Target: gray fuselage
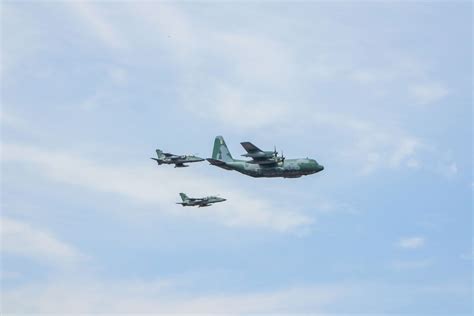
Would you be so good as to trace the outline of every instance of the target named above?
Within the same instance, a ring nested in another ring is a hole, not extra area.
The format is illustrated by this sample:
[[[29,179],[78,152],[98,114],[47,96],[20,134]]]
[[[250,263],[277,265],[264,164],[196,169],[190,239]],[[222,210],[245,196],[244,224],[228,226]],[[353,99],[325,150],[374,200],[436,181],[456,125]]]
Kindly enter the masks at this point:
[[[234,170],[243,174],[254,177],[274,177],[295,178],[316,173],[321,171],[325,168],[321,165],[320,165],[313,159],[304,158],[302,159],[287,159],[274,165],[262,165],[250,163],[246,161],[240,160],[229,161],[225,163],[224,169],[230,170]]]

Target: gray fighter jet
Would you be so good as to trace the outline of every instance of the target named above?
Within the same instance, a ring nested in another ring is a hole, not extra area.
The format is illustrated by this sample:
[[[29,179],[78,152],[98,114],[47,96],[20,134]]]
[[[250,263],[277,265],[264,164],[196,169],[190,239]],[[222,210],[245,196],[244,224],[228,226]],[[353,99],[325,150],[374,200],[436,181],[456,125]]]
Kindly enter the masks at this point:
[[[180,204],[184,207],[185,206],[192,206],[205,207],[210,206],[214,203],[216,203],[226,201],[226,199],[215,196],[210,196],[202,198],[192,198],[188,197],[185,193],[179,193],[181,197],[182,201],[175,204]]]
[[[176,155],[169,153],[164,153],[162,150],[158,149],[156,150],[157,156],[159,158],[150,158],[158,163],[158,165],[167,164],[174,164],[176,168],[183,167],[187,167],[189,166],[184,164],[187,163],[200,162],[205,160],[205,159],[192,155]]]
[[[251,160],[237,160],[232,157],[222,136],[217,136],[215,139],[212,157],[207,159],[211,164],[226,170],[234,170],[243,174],[254,177],[274,177],[295,178],[316,173],[321,171],[325,168],[322,165],[318,164],[316,160],[308,158],[290,159],[285,159],[284,155],[278,156],[276,149],[273,151],[263,151],[256,146],[249,142],[242,142],[241,144],[247,153],[241,156],[252,158]]]

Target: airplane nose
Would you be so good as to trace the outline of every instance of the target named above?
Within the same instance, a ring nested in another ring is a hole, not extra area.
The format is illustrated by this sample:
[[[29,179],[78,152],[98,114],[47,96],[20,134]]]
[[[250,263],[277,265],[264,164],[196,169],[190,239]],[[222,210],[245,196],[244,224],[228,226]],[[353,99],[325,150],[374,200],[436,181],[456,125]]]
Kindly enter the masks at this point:
[[[316,160],[312,160],[313,164],[312,168],[314,172],[318,172],[324,170],[324,166],[319,164]]]

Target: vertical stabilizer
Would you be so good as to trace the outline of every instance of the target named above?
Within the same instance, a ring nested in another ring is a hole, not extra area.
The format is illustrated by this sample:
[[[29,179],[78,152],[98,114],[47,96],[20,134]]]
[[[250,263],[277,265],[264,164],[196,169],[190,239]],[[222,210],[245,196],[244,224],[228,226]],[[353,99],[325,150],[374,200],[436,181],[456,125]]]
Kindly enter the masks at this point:
[[[188,200],[188,196],[184,193],[179,193],[180,196],[183,202],[186,202],[184,201]]]
[[[158,159],[161,159],[165,157],[165,155],[164,155],[162,150],[158,149],[156,149],[156,151]]]
[[[217,136],[215,139],[212,156],[213,159],[222,161],[227,162],[233,161],[233,159],[222,136]]]

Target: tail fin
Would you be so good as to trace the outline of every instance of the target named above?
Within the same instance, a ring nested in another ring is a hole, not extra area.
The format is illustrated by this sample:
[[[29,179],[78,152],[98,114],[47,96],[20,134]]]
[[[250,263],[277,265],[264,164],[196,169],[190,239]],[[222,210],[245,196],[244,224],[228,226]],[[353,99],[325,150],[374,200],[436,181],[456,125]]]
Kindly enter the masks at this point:
[[[164,158],[165,156],[163,153],[163,151],[159,149],[156,149],[157,157],[160,159]]]
[[[212,156],[213,159],[222,161],[227,162],[233,161],[233,159],[222,136],[217,136],[215,139]]]
[[[187,200],[188,200],[188,196],[184,193],[179,193],[180,196],[183,202]]]

